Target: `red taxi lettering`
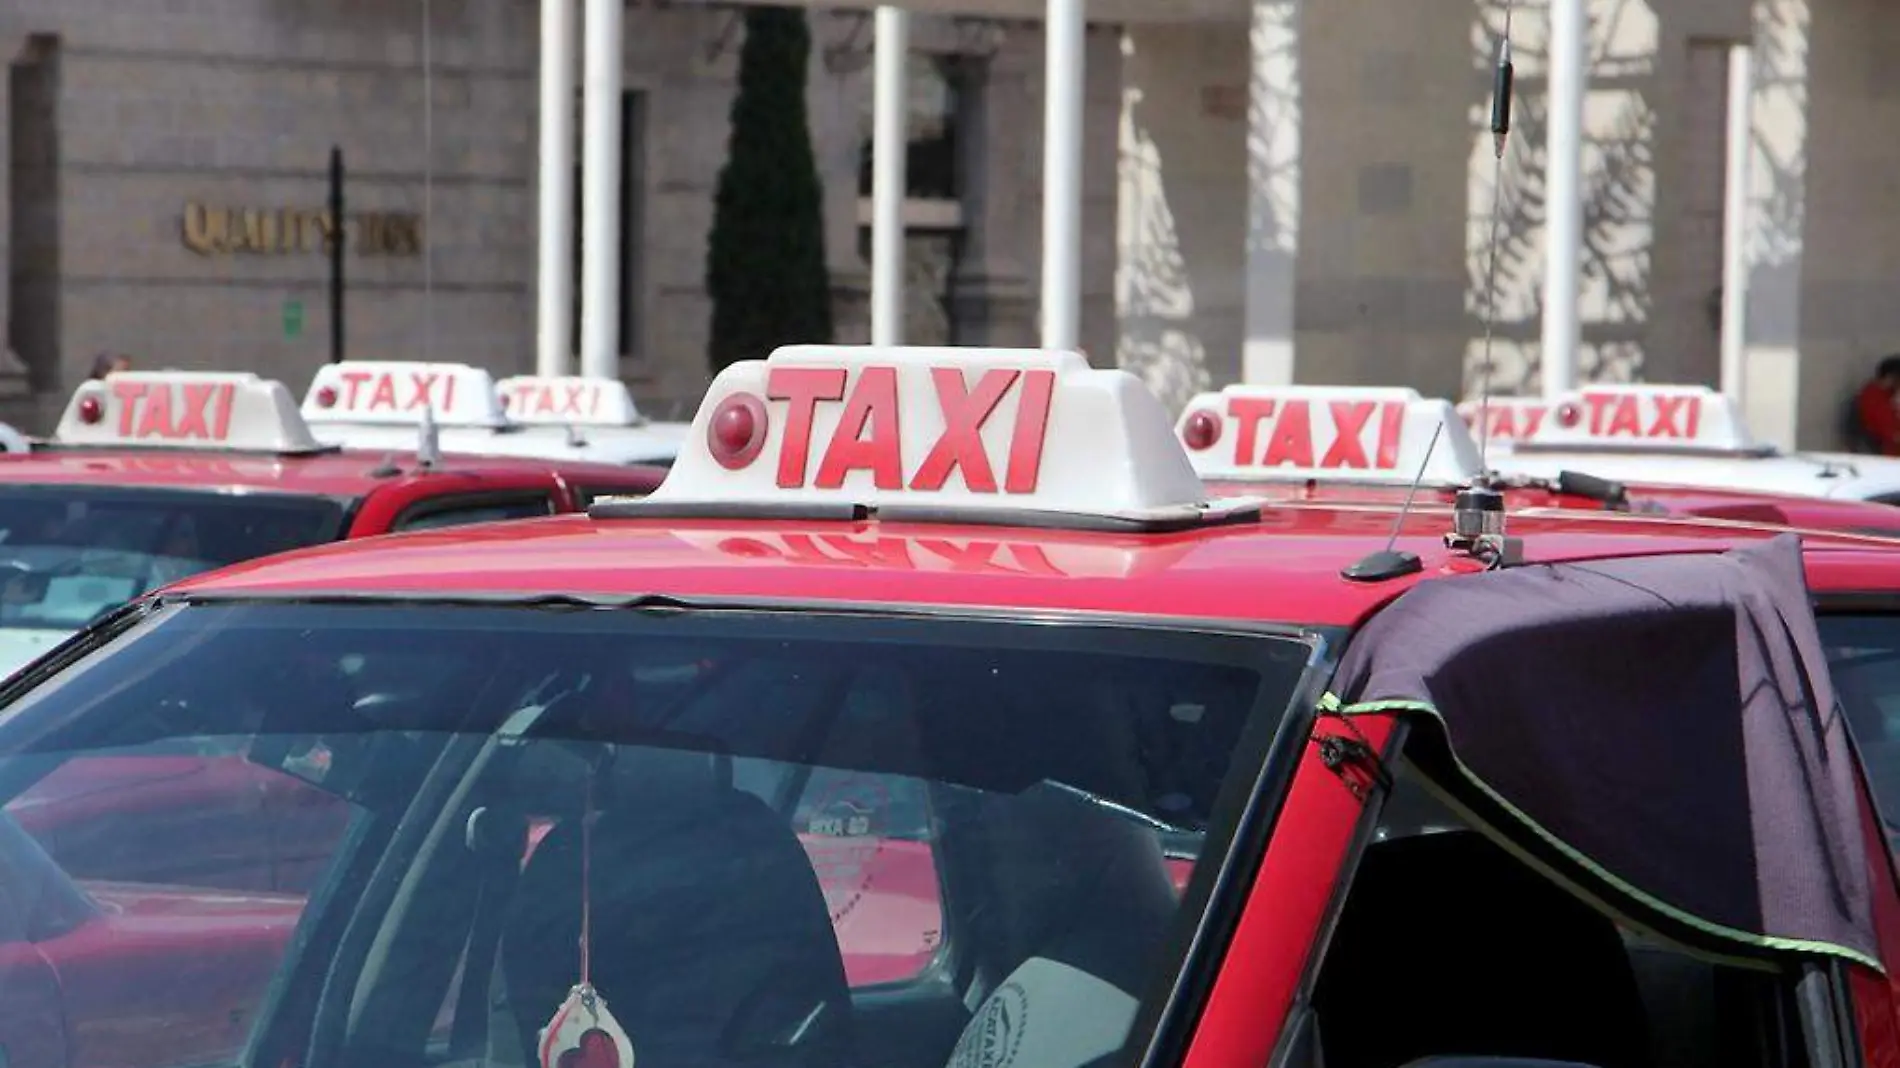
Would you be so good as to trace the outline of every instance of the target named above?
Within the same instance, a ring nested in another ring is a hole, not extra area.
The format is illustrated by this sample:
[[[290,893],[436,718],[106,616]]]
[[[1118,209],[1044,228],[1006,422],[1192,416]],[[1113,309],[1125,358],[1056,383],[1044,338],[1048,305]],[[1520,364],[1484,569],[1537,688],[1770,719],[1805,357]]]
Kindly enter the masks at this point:
[[[1648,398],[1654,402],[1654,410],[1646,421],[1642,406],[1643,396],[1628,394],[1586,393],[1583,399],[1589,411],[1589,427],[1591,436],[1606,438],[1670,439],[1675,440],[1693,439],[1698,434],[1702,398],[1691,395],[1653,395]]]
[[[1315,463],[1315,438],[1309,401],[1236,397],[1228,400],[1229,415],[1239,422],[1233,462],[1245,466],[1287,466],[1306,469],[1391,469],[1397,467],[1405,407],[1402,402],[1332,401],[1327,403],[1334,427],[1333,438]],[[1363,432],[1377,416],[1377,434],[1372,457],[1366,455]],[[1263,456],[1259,444],[1259,423],[1273,419]]]
[[[1526,440],[1535,435],[1548,411],[1547,407],[1539,405],[1516,408],[1504,407],[1494,410],[1492,436],[1515,440]]]
[[[341,407],[345,410],[367,412],[415,411],[426,409],[439,399],[439,409],[451,409],[454,403],[455,378],[435,372],[413,371],[408,373],[409,382],[400,389],[396,375],[388,372],[376,373],[351,369],[340,374],[344,387]]]
[[[228,383],[181,383],[113,382],[112,389],[119,405],[118,434],[125,438],[183,441],[190,440],[223,441],[228,435],[236,388]]]
[[[788,402],[788,419],[780,449],[777,483],[781,488],[801,488],[804,484],[813,421],[818,401],[842,400],[847,373],[844,369],[794,368],[771,368],[767,384],[767,398]]]
[[[815,481],[817,488],[836,489],[842,487],[847,472],[862,469],[871,471],[875,487],[884,490],[901,490],[903,482],[901,466],[899,412],[896,369],[892,367],[868,367],[859,377],[821,462]]]
[[[995,478],[979,434],[980,428],[1014,382],[1018,372],[1006,369],[995,369],[983,374],[974,390],[967,389],[962,372],[952,368],[933,368],[931,372],[945,424],[944,432],[923,462],[912,482],[912,487],[921,490],[939,490],[944,486],[952,470],[961,466],[965,483],[974,492],[992,493],[996,491]]]
[[[556,417],[592,417],[598,414],[601,400],[600,390],[595,384],[587,382],[560,383],[558,391],[555,383],[540,383],[520,386],[513,395],[513,407],[518,415],[544,415]]]
[[[1543,406],[1511,405],[1500,404],[1488,407],[1474,407],[1461,413],[1468,428],[1475,433],[1480,431],[1481,424],[1488,424],[1487,437],[1508,440],[1524,440],[1535,434],[1548,410]]]
[[[813,484],[818,488],[839,489],[850,470],[869,470],[879,490],[905,489],[896,368],[872,366],[862,370],[847,400],[845,369],[773,367],[767,378],[767,397],[788,402],[787,421],[779,457],[777,483],[782,489],[805,486],[814,420],[819,402],[846,402],[837,427],[826,446]],[[981,430],[1011,387],[1017,387],[1018,407],[1006,459],[1003,493],[1024,494],[1036,491],[1054,388],[1054,372],[1045,370],[991,369],[971,389],[958,368],[931,368],[931,377],[945,427],[907,484],[910,490],[940,491],[954,470],[961,470],[966,487],[973,493],[997,493],[993,464],[982,442]]]

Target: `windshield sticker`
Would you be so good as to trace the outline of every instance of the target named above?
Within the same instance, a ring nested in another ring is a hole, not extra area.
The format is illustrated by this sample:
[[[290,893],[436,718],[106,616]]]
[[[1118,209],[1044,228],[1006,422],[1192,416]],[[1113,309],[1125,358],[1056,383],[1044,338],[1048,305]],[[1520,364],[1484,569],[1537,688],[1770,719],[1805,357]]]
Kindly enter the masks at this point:
[[[878,817],[893,804],[888,786],[875,776],[852,776],[830,785],[816,797],[806,820],[805,847],[817,877],[834,926],[841,924],[873,890],[879,856],[885,852],[884,830]]]

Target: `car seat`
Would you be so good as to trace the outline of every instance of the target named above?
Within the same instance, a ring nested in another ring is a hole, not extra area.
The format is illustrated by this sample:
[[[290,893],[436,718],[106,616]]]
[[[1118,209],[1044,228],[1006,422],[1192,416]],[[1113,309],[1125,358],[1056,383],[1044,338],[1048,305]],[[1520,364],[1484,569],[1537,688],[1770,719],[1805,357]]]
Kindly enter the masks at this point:
[[[1613,922],[1477,833],[1461,830],[1394,839],[1370,846],[1351,885],[1341,917],[1323,960],[1314,999],[1327,1068],[1394,1068],[1428,1056],[1490,1055],[1579,1062],[1603,1068],[1641,1068],[1649,1050],[1646,1014],[1625,943]]]
[[[591,833],[590,889],[592,982],[631,1038],[637,1064],[652,1068],[744,1062],[766,1068],[830,1068],[851,1063],[851,1006],[841,957],[818,881],[789,823],[757,798],[732,788],[730,761],[696,751],[618,748]],[[541,1031],[579,978],[582,836],[572,814],[546,834],[524,868],[502,929],[499,951],[500,997],[488,1031],[490,1064],[530,1064]]]
[[[948,1063],[952,1066],[1080,1068],[1121,1049],[1165,943],[1178,906],[1156,831],[1046,782],[1015,796],[993,795],[961,805],[946,830],[946,849],[982,855],[982,877],[957,910],[971,920],[968,941],[982,946],[985,966],[979,969],[972,992],[983,997],[959,1038]]]

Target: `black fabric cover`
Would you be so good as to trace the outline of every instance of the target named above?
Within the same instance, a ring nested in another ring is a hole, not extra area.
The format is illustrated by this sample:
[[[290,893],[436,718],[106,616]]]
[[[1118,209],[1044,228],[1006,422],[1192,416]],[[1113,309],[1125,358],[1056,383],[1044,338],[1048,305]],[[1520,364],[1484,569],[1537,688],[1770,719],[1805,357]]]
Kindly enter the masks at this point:
[[[1669,555],[1522,567],[1419,584],[1375,616],[1348,646],[1331,697],[1352,712],[1395,707],[1417,713],[1414,758],[1426,774],[1535,855],[1558,858],[1565,877],[1581,877],[1592,894],[1716,939],[1843,956],[1879,967],[1858,802],[1858,776],[1844,721],[1829,681],[1795,535],[1721,554]]]

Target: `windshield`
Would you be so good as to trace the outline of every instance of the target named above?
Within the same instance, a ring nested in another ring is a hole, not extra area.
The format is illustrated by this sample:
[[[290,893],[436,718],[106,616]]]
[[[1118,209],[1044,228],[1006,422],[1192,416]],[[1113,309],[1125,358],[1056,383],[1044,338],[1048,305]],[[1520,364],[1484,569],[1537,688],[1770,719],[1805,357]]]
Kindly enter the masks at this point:
[[[1208,891],[1181,869],[1221,853],[1317,647],[1295,637],[1124,626],[726,611],[691,613],[381,604],[168,607],[0,712],[0,794],[9,815],[93,904],[68,935],[95,947],[143,930],[136,962],[59,975],[66,997],[124,1015],[94,1040],[124,1046],[91,1059],[152,1068],[233,1060],[250,1043],[246,1064],[438,1064],[473,1057],[518,1066],[584,973],[625,1029],[640,1064],[864,1065],[905,1050],[905,1063],[936,1064],[1036,1004],[1080,1065],[1121,1047],[1144,1001],[1166,994]]]
[[[0,486],[0,677],[4,677],[108,610],[149,590],[215,567],[335,539],[340,533],[345,513],[341,503],[321,497],[218,493],[201,491],[68,486]]]

